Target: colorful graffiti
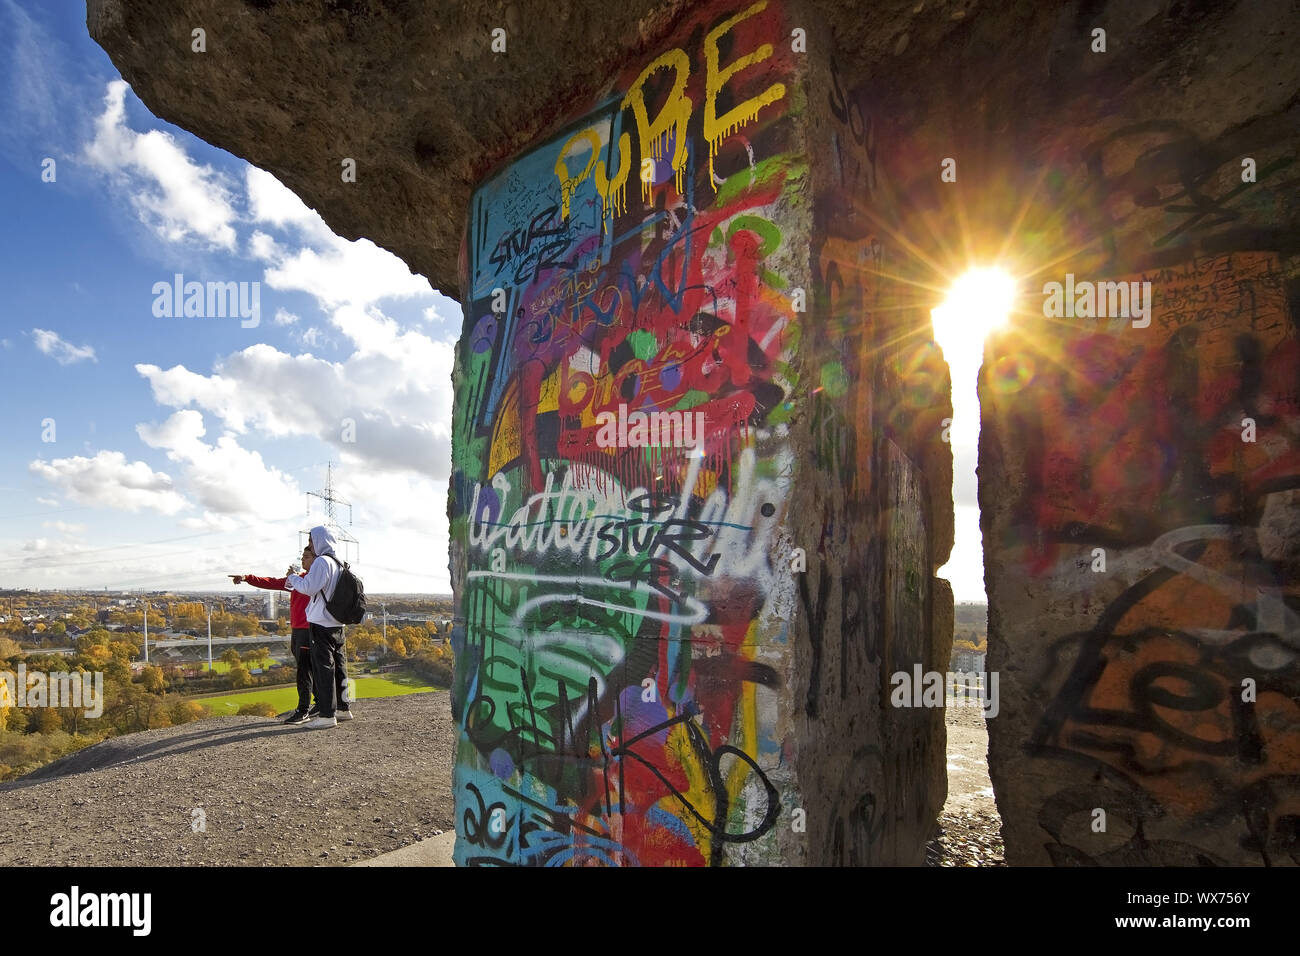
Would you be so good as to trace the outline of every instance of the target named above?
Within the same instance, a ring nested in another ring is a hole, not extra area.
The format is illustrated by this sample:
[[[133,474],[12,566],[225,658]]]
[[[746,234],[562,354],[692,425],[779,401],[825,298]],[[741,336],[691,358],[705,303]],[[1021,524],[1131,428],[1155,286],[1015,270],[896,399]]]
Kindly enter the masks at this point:
[[[790,805],[788,757],[775,703],[785,668],[792,578],[773,567],[795,463],[786,431],[798,382],[799,314],[791,308],[791,288],[803,280],[809,217],[800,189],[806,173],[791,117],[800,107],[800,77],[779,7],[758,4],[695,14],[677,35],[690,38],[622,78],[619,95],[488,179],[474,194],[464,256],[466,326],[458,357],[451,504],[453,575],[460,610],[453,637],[458,662],[452,710],[460,726],[454,783],[458,808],[456,862],[462,865],[710,865],[776,858],[776,820]],[[701,426],[690,443],[597,441],[601,421],[633,414],[690,413]],[[804,237],[803,260],[791,248],[790,235]]]
[[[1096,623],[1050,642],[1036,686],[1048,690],[1047,704],[1026,748],[1034,758],[1066,761],[1075,782],[1046,798],[1037,816],[1050,858],[1058,864],[1300,863],[1300,501],[1300,346],[1277,256],[1252,252],[1210,257],[1142,275],[1156,294],[1151,330],[1104,330],[1060,335],[1038,354],[1005,352],[989,371],[985,391],[1025,451],[1026,488],[999,549],[1029,578],[1049,582],[1054,594]],[[1116,839],[1099,840],[1081,823],[1095,806],[1108,810]],[[1095,548],[1106,557],[1105,575],[1094,573]]]

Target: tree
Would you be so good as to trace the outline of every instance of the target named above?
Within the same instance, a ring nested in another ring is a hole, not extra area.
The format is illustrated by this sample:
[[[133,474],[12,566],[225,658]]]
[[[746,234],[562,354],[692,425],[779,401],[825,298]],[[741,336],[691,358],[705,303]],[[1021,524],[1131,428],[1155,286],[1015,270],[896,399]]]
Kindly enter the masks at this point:
[[[27,712],[22,709],[14,707],[8,711],[5,729],[12,733],[24,733],[28,725],[28,719]]]
[[[395,655],[401,657],[406,657],[407,649],[401,637],[394,637],[390,639],[390,651]]]
[[[112,656],[127,663],[140,654],[142,649],[141,641],[133,635],[116,635],[108,646]]]
[[[115,681],[122,684],[131,683],[133,677],[130,663],[112,655],[104,666],[105,681]]]
[[[412,667],[418,675],[436,686],[445,687],[450,687],[453,677],[453,669],[449,660],[445,660],[439,652],[439,648],[434,647],[426,650],[412,658]]]
[[[412,627],[402,628],[401,638],[406,648],[409,656],[419,653],[429,642],[427,635],[423,630]]]
[[[347,646],[355,659],[365,659],[371,654],[376,654],[385,646],[382,637],[372,630],[359,629],[355,630],[349,629],[347,636]]]
[[[77,655],[81,658],[84,658],[89,665],[91,669],[102,669],[106,667],[108,663],[112,658],[111,652],[106,644],[92,644],[83,654]]]
[[[47,734],[61,729],[61,719],[56,709],[48,707],[37,708],[36,715],[36,733]]]
[[[174,725],[178,725],[211,716],[207,707],[192,700],[177,699],[169,706],[169,714]]]
[[[103,717],[106,723],[119,733],[131,733],[152,728],[170,726],[172,722],[168,705],[160,696],[149,693],[141,685],[129,681],[120,684],[116,682],[106,683],[105,692],[107,699]]]
[[[248,686],[252,683],[252,679],[248,669],[241,663],[235,663],[230,670],[230,679],[232,688],[240,688]]]
[[[278,712],[273,705],[265,701],[255,701],[240,706],[237,712],[236,716],[249,716],[272,717],[276,716]]]
[[[77,637],[76,642],[76,647],[79,653],[85,654],[95,647],[106,647],[112,634],[101,628],[94,628]]]
[[[162,669],[156,665],[150,664],[144,667],[141,672],[141,682],[148,692],[156,694],[163,694],[165,686],[165,681]]]
[[[225,663],[230,664],[233,671],[234,666],[240,664],[240,653],[232,647],[223,652],[220,659]]]

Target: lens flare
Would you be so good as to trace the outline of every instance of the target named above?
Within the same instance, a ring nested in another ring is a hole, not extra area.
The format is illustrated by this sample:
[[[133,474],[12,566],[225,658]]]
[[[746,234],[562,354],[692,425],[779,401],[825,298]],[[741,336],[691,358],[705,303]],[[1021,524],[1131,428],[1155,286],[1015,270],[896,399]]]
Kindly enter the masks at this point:
[[[1037,368],[1033,356],[1024,351],[1000,356],[994,362],[988,373],[987,380],[990,388],[1001,394],[1015,394],[1032,382]]]
[[[984,342],[988,335],[1006,324],[1016,294],[1016,283],[1008,273],[997,267],[972,268],[955,281],[945,301],[931,312],[935,337],[950,362],[973,355],[982,356]]]

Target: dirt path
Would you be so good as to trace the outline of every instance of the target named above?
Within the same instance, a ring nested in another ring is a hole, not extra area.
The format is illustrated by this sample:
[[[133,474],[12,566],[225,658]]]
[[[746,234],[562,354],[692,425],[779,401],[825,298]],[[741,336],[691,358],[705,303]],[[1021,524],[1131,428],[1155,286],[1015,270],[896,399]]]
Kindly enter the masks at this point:
[[[1005,866],[1000,821],[987,768],[988,737],[982,710],[972,707],[950,706],[946,709],[948,796],[939,820],[939,833],[927,846],[927,866]]]
[[[452,828],[451,768],[454,733],[446,691],[358,701],[357,719],[320,732],[284,726],[268,718],[224,717],[112,739],[56,762],[27,777],[0,786],[0,866],[95,865],[343,865],[403,847]]]

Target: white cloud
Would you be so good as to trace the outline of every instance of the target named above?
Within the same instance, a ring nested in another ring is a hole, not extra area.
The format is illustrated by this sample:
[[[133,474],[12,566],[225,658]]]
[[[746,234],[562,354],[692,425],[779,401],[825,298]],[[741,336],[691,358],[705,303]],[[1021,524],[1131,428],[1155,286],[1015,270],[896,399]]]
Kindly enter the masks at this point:
[[[351,355],[337,363],[306,354],[290,355],[263,344],[224,357],[209,375],[178,365],[165,370],[155,365],[138,365],[136,370],[150,382],[156,401],[174,408],[192,407],[214,414],[226,429],[240,435],[253,428],[273,437],[315,436],[372,468],[444,478],[449,472],[452,345],[403,327],[376,307],[382,299],[417,297],[431,304],[423,310],[425,321],[441,320],[439,307],[450,302],[433,293],[425,277],[413,274],[401,260],[365,239],[352,243],[335,236],[317,214],[267,172],[249,166],[245,176],[249,220],[259,226],[248,239],[249,254],[266,265],[263,281],[274,290],[306,292],[314,297],[341,336],[336,342],[327,329],[282,308],[274,316],[276,326],[294,326],[305,349],[351,345]],[[344,420],[355,421],[356,443],[343,439]]]
[[[446,478],[450,468],[450,439],[452,346],[412,332],[403,332],[380,315],[349,315],[344,324],[374,329],[368,346],[339,363],[307,355],[292,356],[262,343],[225,357],[211,375],[201,375],[178,365],[166,370],[150,365],[136,365],[137,370],[150,384],[156,401],[178,409],[193,405],[220,418],[225,427],[239,434],[253,427],[273,437],[313,436],[350,455],[370,469],[411,472],[431,478]],[[355,441],[345,441],[345,418],[355,422]]]
[[[283,519],[301,510],[303,495],[289,477],[266,464],[259,453],[242,448],[232,435],[222,435],[214,445],[201,441],[206,432],[202,415],[197,411],[186,409],[177,412],[161,424],[139,424],[136,431],[146,444],[165,451],[169,459],[182,465],[184,486],[204,508],[216,516],[247,515],[264,520]]]
[[[369,305],[388,297],[406,297],[431,294],[432,290],[424,276],[414,275],[400,259],[366,239],[349,242],[331,234],[320,250],[304,246],[290,255],[277,246],[263,260],[268,262],[263,281],[271,288],[284,291],[302,291],[314,295],[327,309],[346,304]]]
[[[195,163],[169,133],[157,129],[141,134],[125,125],[125,96],[128,84],[116,79],[107,85],[104,111],[95,122],[95,137],[83,148],[86,161],[122,181],[131,191],[130,199],[142,221],[170,243],[196,237],[215,247],[233,251],[236,245],[236,233],[232,224],[237,217],[231,201],[231,191],[224,178],[210,166]]]
[[[90,458],[79,456],[49,461],[39,459],[28,464],[30,471],[57,486],[61,492],[78,503],[135,512],[143,508],[170,515],[185,509],[188,503],[176,490],[168,474],[153,471],[144,461],[128,462],[122,452],[103,450]]]
[[[0,346],[6,350],[11,349],[12,347],[12,342],[8,338],[0,339]]]
[[[263,231],[256,231],[249,237],[248,244],[249,255],[263,261],[281,258],[286,254],[273,237]]]
[[[297,234],[298,248],[289,249],[264,231],[255,231],[249,241],[250,254],[267,265],[264,282],[276,290],[308,292],[328,310],[345,304],[366,306],[388,297],[428,296],[433,292],[425,277],[412,273],[400,259],[366,239],[350,242],[335,235],[315,212],[307,208],[297,196],[266,172],[250,166],[246,177],[251,220]]]
[[[65,522],[56,520],[42,523],[43,527],[69,535],[78,535],[82,534],[87,530],[87,526],[83,524]]]
[[[60,365],[69,365],[84,360],[97,361],[94,349],[90,345],[76,346],[64,340],[55,332],[34,327],[30,333],[38,350],[55,359]]]
[[[341,468],[336,468],[336,477],[342,497],[353,502],[358,510],[356,516],[358,522],[371,528],[378,524],[390,529],[403,528],[422,535],[447,534],[446,498],[447,494],[447,480],[429,478],[408,473],[377,472],[344,454]]]
[[[57,498],[38,497],[34,500],[39,504],[49,507],[57,507],[60,503]]]
[[[226,532],[236,530],[239,525],[234,519],[224,515],[215,514],[206,510],[201,516],[182,519],[179,523],[181,527],[193,530]]]
[[[249,206],[249,215],[253,221],[281,227],[294,226],[309,233],[314,238],[325,241],[334,237],[332,232],[316,212],[308,208],[296,194],[282,184],[270,173],[250,165],[246,172],[246,184]]]

